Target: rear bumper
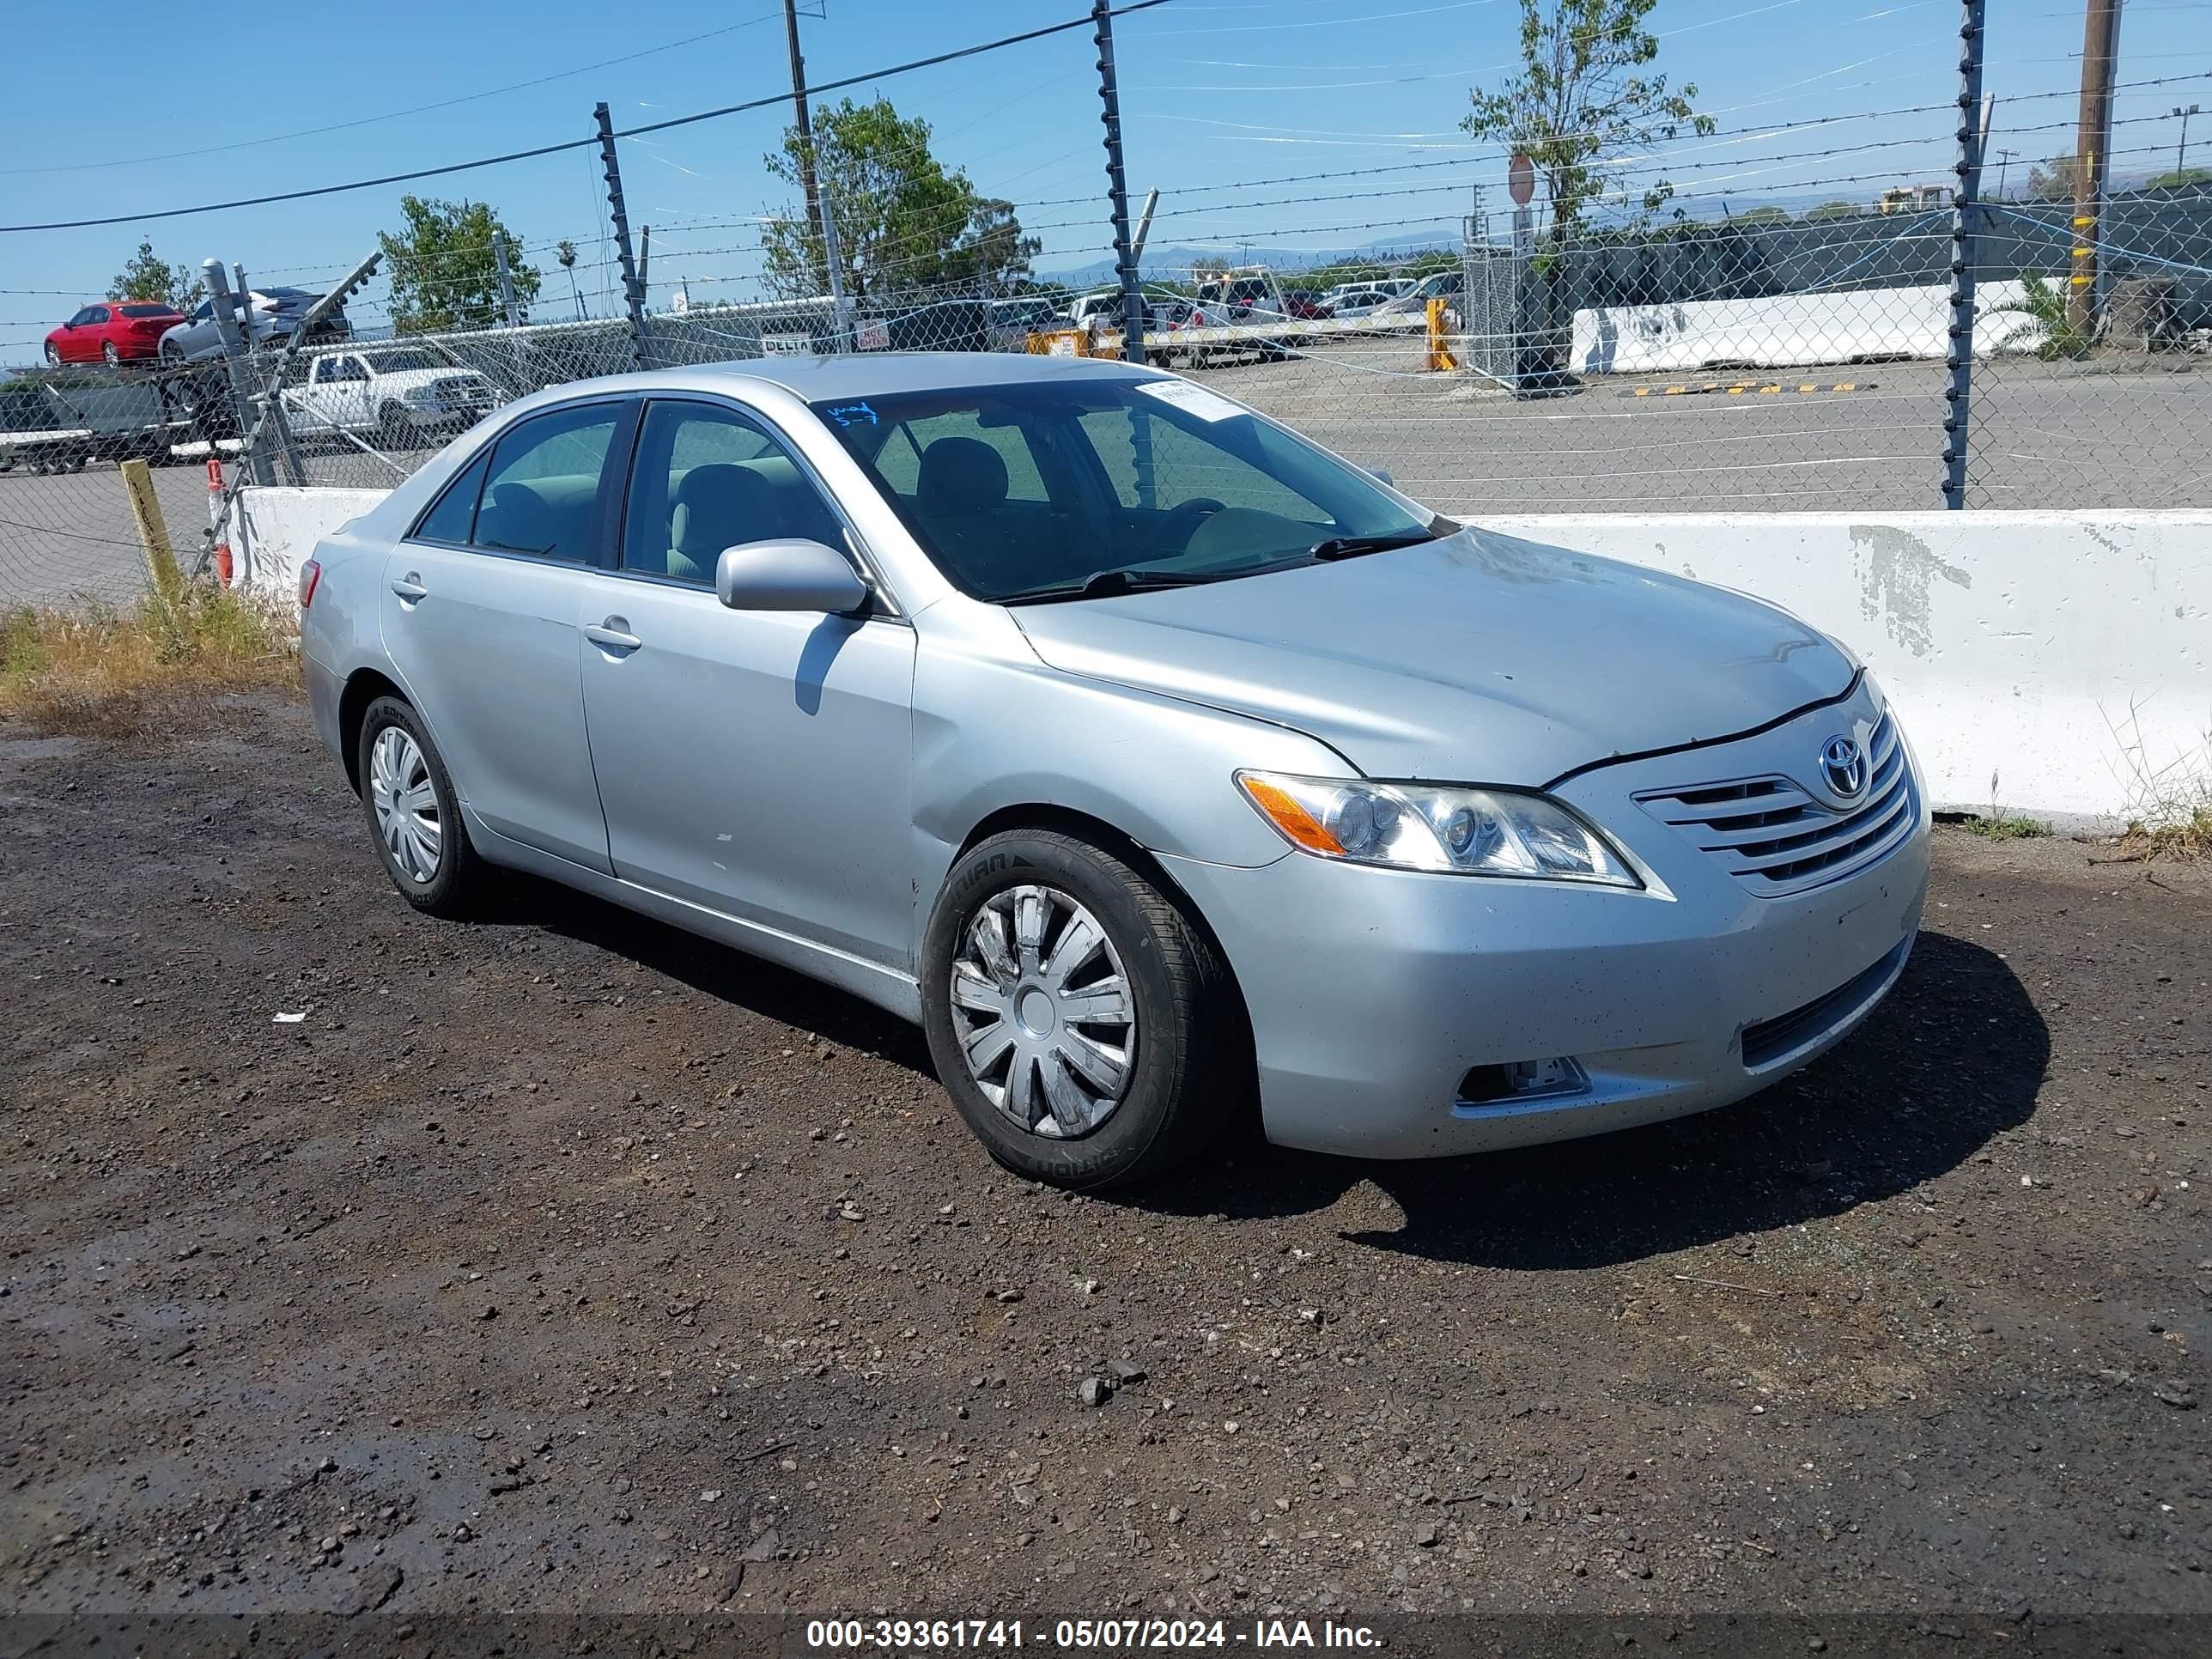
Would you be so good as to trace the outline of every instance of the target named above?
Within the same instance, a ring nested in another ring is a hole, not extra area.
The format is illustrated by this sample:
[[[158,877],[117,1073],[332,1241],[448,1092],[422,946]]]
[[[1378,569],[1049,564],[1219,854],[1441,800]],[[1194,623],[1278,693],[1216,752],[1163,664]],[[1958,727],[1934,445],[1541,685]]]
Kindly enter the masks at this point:
[[[1278,1143],[1358,1156],[1401,1158],[1459,1154],[1594,1134],[1724,1105],[1789,1075],[1849,1035],[1902,975],[1924,902],[1929,862],[1925,801],[1911,834],[1874,864],[1813,890],[1778,899],[1753,892],[1691,842],[1641,812],[1629,798],[1656,781],[1643,767],[1620,766],[1584,777],[1560,792],[1619,840],[1645,870],[1644,892],[1361,868],[1294,854],[1256,870],[1162,859],[1214,928],[1238,977],[1253,1023],[1265,1132]],[[1493,1068],[1571,1060],[1583,1075],[1551,1091],[1501,1095]],[[1723,775],[1732,768],[1703,750],[1658,763],[1662,776]],[[1791,724],[1780,732],[1779,752],[1817,754],[1818,743]],[[1832,729],[1834,711],[1817,711],[1805,726]]]
[[[343,688],[338,676],[303,648],[301,654],[303,679],[316,728],[327,750],[350,773],[350,761],[344,752],[339,721],[339,708]]]

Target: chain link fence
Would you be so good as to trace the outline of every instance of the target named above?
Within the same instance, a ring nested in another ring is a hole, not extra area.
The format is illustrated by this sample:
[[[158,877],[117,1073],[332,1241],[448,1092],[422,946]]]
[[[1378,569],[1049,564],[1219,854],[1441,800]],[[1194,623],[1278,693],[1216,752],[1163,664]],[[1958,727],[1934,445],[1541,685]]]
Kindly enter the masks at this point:
[[[1826,138],[1814,168],[1796,152],[1672,160],[1686,183],[1667,221],[1569,234],[1465,210],[1462,161],[1164,191],[1153,240],[1223,252],[1141,262],[1146,355],[1306,432],[1445,513],[1889,510],[1942,507],[1948,422],[1964,411],[1972,428],[1961,505],[1968,507],[2212,507],[2212,182],[2110,190],[2086,233],[2073,201],[1997,196],[1972,210],[1973,368],[1971,400],[1961,400],[1952,306],[1958,242],[1949,191],[1865,170]],[[595,376],[805,353],[941,351],[1121,356],[1125,294],[1073,279],[945,280],[945,259],[871,251],[831,296],[702,301],[724,280],[790,291],[817,285],[788,268],[767,281],[768,221],[757,216],[664,226],[655,258],[754,258],[762,275],[662,283],[662,306],[627,251],[580,262],[569,240],[499,250],[502,294],[451,327],[361,296],[335,267],[292,278],[342,295],[311,343],[234,339],[223,356],[33,368],[0,375],[0,605],[128,602],[144,583],[140,535],[117,465],[143,459],[187,568],[211,547],[209,462],[240,482],[390,487],[459,433],[516,398]],[[1339,219],[1316,231],[1245,233],[1246,216],[1280,202],[1338,202],[1370,216],[1387,198],[1397,220]],[[1300,258],[1268,250],[1288,237],[1343,239],[1446,204],[1451,215],[1387,246]],[[986,204],[1024,232],[1103,227],[1102,199]],[[1800,206],[1739,206],[1727,180],[1780,172]],[[436,292],[440,270],[386,261],[393,291]],[[1929,130],[1846,149],[1947,143],[1932,106]],[[540,273],[531,262],[557,248],[562,271]],[[1737,170],[1701,186],[1701,167]]]

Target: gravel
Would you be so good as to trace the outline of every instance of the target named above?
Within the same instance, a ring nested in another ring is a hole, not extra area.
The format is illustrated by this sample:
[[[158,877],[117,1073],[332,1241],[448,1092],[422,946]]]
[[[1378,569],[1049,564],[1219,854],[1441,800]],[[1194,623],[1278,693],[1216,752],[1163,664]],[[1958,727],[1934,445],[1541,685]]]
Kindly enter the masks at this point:
[[[1361,1164],[1231,1143],[1176,1180],[1115,1199],[1062,1196],[992,1167],[934,1083],[919,1034],[793,976],[556,890],[521,883],[476,924],[424,921],[388,891],[344,787],[294,702],[275,697],[210,710],[205,736],[123,749],[0,736],[0,962],[9,1000],[0,1097],[1,1606],[24,1615],[315,1613],[410,1620],[474,1607],[710,1613],[720,1608],[1056,1615],[1792,1609],[1771,1652],[1843,1640],[1849,1614],[1911,1609],[1917,1628],[1982,1630],[2017,1613],[2212,1614],[2201,1397],[2212,1273],[2206,1260],[2212,880],[2073,842],[1940,839],[1928,926],[1898,993],[1857,1038],[1796,1079],[1729,1111],[1604,1139],[1451,1164]]]

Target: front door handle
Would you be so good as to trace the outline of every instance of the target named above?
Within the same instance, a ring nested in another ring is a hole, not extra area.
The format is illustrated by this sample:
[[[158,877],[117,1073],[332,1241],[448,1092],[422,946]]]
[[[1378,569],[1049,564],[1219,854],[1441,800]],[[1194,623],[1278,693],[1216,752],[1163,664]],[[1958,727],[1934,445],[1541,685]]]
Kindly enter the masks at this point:
[[[601,624],[585,626],[582,631],[588,641],[609,651],[626,653],[638,649],[642,644],[641,639],[628,631],[627,619],[618,615],[608,617]]]
[[[428,588],[421,583],[418,572],[410,571],[404,577],[392,580],[390,585],[392,592],[404,602],[412,603],[419,601],[427,596]]]

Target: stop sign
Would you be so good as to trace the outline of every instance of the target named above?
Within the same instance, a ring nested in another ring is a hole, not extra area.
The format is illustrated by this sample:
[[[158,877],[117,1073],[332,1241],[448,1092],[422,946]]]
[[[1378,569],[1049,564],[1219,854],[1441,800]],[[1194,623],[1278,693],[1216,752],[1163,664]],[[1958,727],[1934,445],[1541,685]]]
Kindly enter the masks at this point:
[[[1535,173],[1533,161],[1526,153],[1516,153],[1511,157],[1509,166],[1509,194],[1515,205],[1525,206],[1531,201],[1534,189]]]

